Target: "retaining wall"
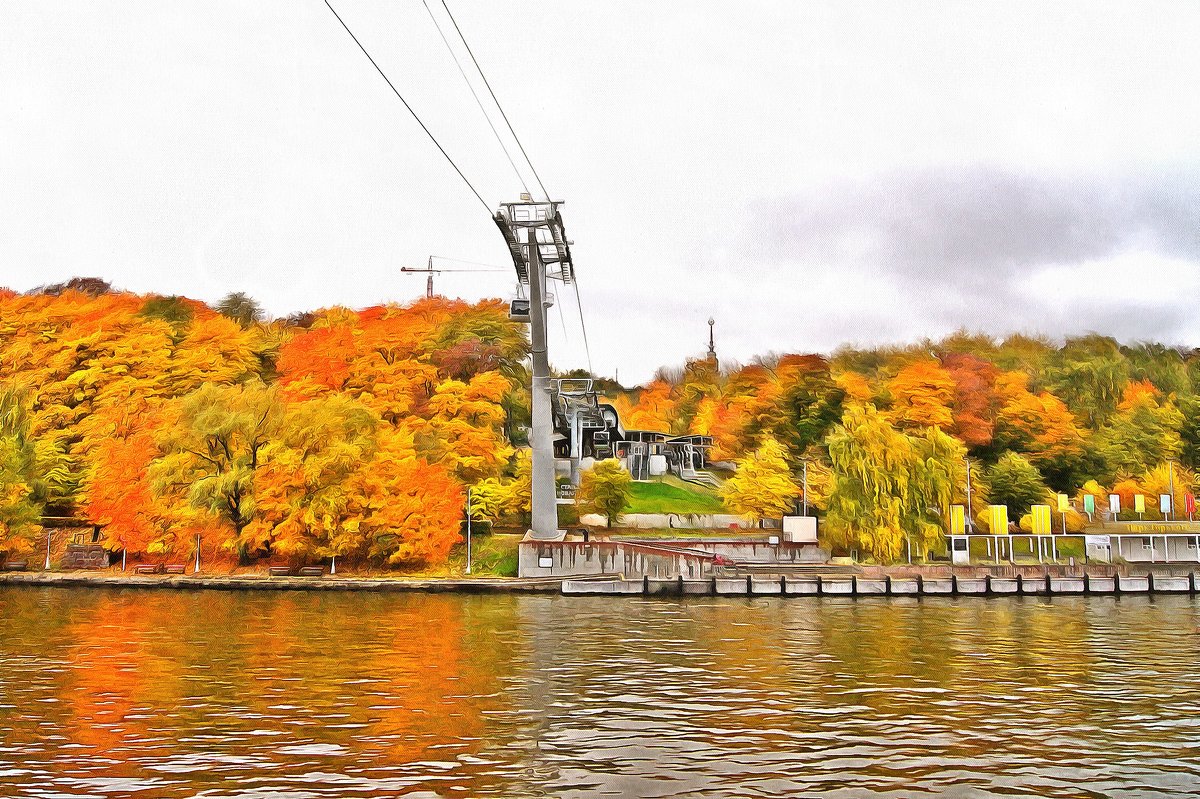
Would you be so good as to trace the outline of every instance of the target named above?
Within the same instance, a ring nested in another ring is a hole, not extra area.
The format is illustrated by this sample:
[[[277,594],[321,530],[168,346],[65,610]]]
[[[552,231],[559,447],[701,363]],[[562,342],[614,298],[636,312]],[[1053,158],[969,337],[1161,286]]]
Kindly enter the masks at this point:
[[[702,580],[680,578],[664,579],[562,581],[562,593],[568,595],[626,595],[809,596],[869,597],[874,596],[951,596],[1181,594],[1196,595],[1200,584],[1200,577],[1193,572],[1186,575],[1128,575],[1094,576],[1087,574],[1072,576],[1043,575],[1035,578],[1018,575],[1011,577],[996,576],[935,578],[886,576],[882,577],[761,576],[733,577],[715,576]]]

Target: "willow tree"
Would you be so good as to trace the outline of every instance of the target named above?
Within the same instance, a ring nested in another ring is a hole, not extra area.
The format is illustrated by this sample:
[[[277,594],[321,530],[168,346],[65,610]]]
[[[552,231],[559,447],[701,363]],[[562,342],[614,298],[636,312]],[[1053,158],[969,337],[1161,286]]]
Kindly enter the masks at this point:
[[[939,542],[949,505],[961,497],[965,449],[960,442],[936,428],[929,428],[917,435],[907,435],[893,427],[873,405],[856,403],[848,406],[841,423],[827,439],[834,477],[825,521],[826,539],[829,543],[857,547],[883,563],[897,560],[905,550],[905,541],[926,552]]]

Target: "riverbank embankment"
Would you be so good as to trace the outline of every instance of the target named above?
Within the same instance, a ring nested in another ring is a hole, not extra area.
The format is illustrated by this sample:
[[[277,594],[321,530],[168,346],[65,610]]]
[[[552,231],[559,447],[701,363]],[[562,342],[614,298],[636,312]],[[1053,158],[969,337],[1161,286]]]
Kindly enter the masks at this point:
[[[60,586],[65,587],[79,586],[146,589],[215,590],[423,592],[428,593],[503,593],[544,592],[559,593],[562,580],[503,578],[381,578],[325,575],[318,577],[296,577],[290,576],[196,574],[177,576],[82,572],[22,572],[0,573],[0,585]]]
[[[566,595],[686,596],[882,597],[971,597],[1080,595],[1175,594],[1196,596],[1200,579],[1195,572],[1184,575],[1148,574],[1099,576],[1085,572],[1074,576],[1055,576],[1048,573],[1035,577],[1018,574],[1011,576],[984,575],[980,576],[927,578],[920,574],[909,577],[881,576],[768,575],[718,576],[699,580],[646,578],[631,580],[563,580],[561,591]]]

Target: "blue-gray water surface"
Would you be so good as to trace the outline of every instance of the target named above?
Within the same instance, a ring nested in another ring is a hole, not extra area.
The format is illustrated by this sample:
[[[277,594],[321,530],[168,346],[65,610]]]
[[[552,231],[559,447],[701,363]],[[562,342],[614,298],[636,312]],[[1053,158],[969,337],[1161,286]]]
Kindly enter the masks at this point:
[[[704,797],[1012,797],[1162,797],[1200,795],[1200,604],[1186,597],[920,600],[744,599],[659,600],[518,596],[147,591],[0,587],[0,797],[169,797],[318,799],[324,797]]]

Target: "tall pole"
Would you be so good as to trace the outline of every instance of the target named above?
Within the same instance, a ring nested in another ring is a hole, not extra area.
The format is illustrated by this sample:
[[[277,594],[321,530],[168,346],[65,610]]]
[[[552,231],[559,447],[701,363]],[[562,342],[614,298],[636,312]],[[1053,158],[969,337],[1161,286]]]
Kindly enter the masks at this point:
[[[196,539],[195,560],[194,573],[199,573],[201,565],[201,538],[200,534],[197,534]]]
[[[964,457],[966,468],[966,497],[967,509],[966,526],[968,535],[973,534],[973,513],[972,502],[971,479],[971,467],[969,457]]]
[[[471,495],[471,488],[467,487],[467,535],[466,564],[465,573],[471,575],[472,551],[472,518]]]
[[[46,531],[47,535],[46,550],[44,566],[44,570],[48,571],[51,566],[50,555],[51,557],[51,543],[52,529],[47,526]]]
[[[803,504],[803,515],[808,516],[808,496],[807,498],[808,483],[807,478],[808,464],[806,459],[803,463],[802,490]]]
[[[540,252],[535,227],[527,230],[530,306],[532,377],[531,382],[532,404],[532,427],[531,431],[532,467],[531,481],[532,537],[536,539],[555,539],[559,538],[555,486],[550,387],[550,373],[547,350],[545,289],[546,273]]]
[[[1173,472],[1173,461],[1168,460],[1169,474],[1169,487],[1170,501],[1167,519],[1169,521],[1173,520],[1174,506],[1174,495]]]

